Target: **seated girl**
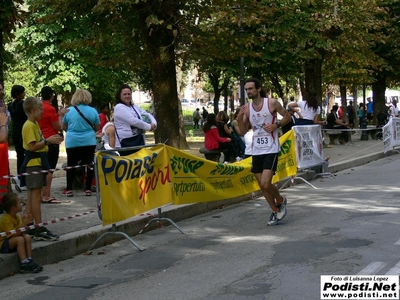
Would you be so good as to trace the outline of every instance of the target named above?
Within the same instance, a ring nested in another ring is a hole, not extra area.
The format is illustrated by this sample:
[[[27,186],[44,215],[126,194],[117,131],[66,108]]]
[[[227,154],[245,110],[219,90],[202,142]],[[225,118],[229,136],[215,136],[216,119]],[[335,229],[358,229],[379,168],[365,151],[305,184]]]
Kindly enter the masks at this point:
[[[217,126],[216,122],[216,118],[215,114],[208,114],[206,122],[203,127],[203,130],[205,134],[205,148],[208,150],[220,150],[222,151],[227,150],[225,157],[225,161],[231,162],[235,160],[233,146],[231,143],[231,138],[220,137]]]

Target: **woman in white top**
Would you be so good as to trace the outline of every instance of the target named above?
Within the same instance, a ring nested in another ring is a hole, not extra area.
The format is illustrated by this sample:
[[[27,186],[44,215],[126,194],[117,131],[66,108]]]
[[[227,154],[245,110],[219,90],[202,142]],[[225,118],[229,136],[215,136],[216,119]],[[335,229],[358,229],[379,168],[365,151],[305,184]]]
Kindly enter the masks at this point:
[[[397,102],[396,100],[392,100],[392,103],[389,108],[389,113],[390,117],[398,117],[399,115],[399,110],[397,106]]]
[[[308,96],[308,100],[304,100],[296,102],[289,103],[288,106],[291,110],[296,111],[296,107],[300,108],[301,110],[301,118],[296,118],[294,124],[295,125],[310,125],[319,124],[319,121],[321,110],[318,104],[316,96],[316,92],[312,91],[311,91]]]
[[[116,137],[116,148],[132,147],[135,146],[145,145],[144,133],[147,131],[154,131],[157,126],[157,122],[153,115],[145,111],[138,106],[132,103],[132,91],[129,85],[123,84],[119,89],[116,95],[116,105],[114,109],[114,121]],[[129,140],[135,139],[135,145],[130,144]],[[120,155],[126,155],[128,151],[123,151]],[[144,120],[148,120],[148,123]]]

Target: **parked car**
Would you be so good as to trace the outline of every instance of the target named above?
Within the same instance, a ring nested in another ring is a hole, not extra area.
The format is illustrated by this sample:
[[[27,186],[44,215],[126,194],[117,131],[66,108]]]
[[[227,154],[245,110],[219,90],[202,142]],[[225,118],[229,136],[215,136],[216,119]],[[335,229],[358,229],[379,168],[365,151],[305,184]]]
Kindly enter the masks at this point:
[[[183,98],[179,101],[181,101],[181,105],[184,106],[190,106],[195,107],[196,105],[196,100],[194,99],[189,99]]]
[[[181,101],[181,105],[184,106],[189,106],[190,103],[188,99],[182,98],[184,99],[179,100]]]
[[[218,103],[218,108],[220,111],[224,109],[224,101],[222,100],[221,99]],[[213,108],[214,106],[214,101],[208,101],[207,104],[207,108]]]

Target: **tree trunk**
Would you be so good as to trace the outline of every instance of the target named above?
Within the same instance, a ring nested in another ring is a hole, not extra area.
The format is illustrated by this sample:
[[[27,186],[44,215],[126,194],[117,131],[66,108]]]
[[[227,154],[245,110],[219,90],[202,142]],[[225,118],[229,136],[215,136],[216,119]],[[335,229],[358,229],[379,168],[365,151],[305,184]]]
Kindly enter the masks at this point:
[[[158,27],[157,30],[149,31],[146,25],[147,13],[140,16],[145,33],[143,34],[149,55],[149,60],[152,76],[152,90],[154,97],[154,106],[155,116],[158,123],[155,133],[155,143],[164,143],[170,146],[180,149],[189,149],[185,132],[181,106],[179,100],[177,89],[174,38],[172,31],[166,28]]]
[[[339,84],[340,86],[340,90],[341,104],[343,115],[345,121],[348,122],[348,117],[346,111],[347,113],[347,95],[346,86],[343,80],[340,80]]]
[[[209,73],[208,76],[210,80],[212,87],[213,85],[214,95],[213,103],[214,105],[214,114],[217,115],[219,111],[218,105],[222,89],[222,88],[219,87],[219,83],[220,79],[219,74],[213,73]]]
[[[182,113],[178,97],[175,67],[174,49],[173,45],[168,47],[160,47],[153,50],[153,61],[151,66],[152,72],[152,89],[154,96],[154,102],[155,114],[158,124],[157,129],[155,132],[155,139],[156,143],[163,143],[179,149],[189,149],[188,145],[186,141],[186,135],[184,129],[184,125]]]
[[[332,84],[328,84],[326,90],[326,92],[328,100],[326,111],[326,115],[329,114],[334,104],[335,104],[334,89]]]
[[[387,111],[387,108],[385,102],[386,80],[386,76],[383,74],[379,73],[375,76],[375,80],[372,85],[373,95],[373,122],[375,125],[376,121],[376,117],[377,113],[381,111],[383,112]]]
[[[358,128],[359,124],[358,115],[357,113],[358,109],[358,98],[357,85],[353,85],[353,101],[354,119],[354,128]]]
[[[303,98],[307,99],[307,93],[313,89],[316,93],[318,101],[318,105],[322,107],[322,59],[318,58],[317,58],[309,60],[305,64],[305,90],[306,94],[302,96],[304,97]]]
[[[275,74],[270,76],[270,79],[275,88],[276,92],[277,90],[278,97],[282,99],[283,102],[284,100],[284,94],[282,86],[279,78],[277,74]]]

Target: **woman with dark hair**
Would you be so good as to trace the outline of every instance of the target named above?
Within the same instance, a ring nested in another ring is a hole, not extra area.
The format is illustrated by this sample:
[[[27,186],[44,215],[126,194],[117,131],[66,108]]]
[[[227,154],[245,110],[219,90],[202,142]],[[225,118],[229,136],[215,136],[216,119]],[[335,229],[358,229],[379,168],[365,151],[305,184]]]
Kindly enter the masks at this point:
[[[216,117],[216,121],[219,132],[219,135],[222,137],[231,137],[233,131],[228,124],[229,120],[229,117],[225,111],[219,111]]]
[[[132,102],[132,90],[129,85],[123,83],[116,94],[116,105],[114,109],[114,120],[116,139],[116,148],[124,148],[145,145],[144,133],[147,131],[154,131],[157,127],[157,122],[153,115],[147,112]],[[121,151],[120,155],[128,155],[137,151]]]
[[[231,162],[232,157],[234,157],[234,151],[233,147],[231,143],[231,138],[225,137],[221,137],[218,130],[216,118],[215,114],[208,114],[206,123],[204,124],[203,129],[205,136],[205,148],[208,150],[227,150],[225,156],[225,160]]]
[[[317,95],[315,91],[309,91],[307,100],[303,100],[296,102],[292,102],[288,104],[288,108],[293,111],[297,112],[296,107],[300,108],[300,114],[301,118],[295,118],[294,125],[310,125],[319,124],[319,120],[321,111],[321,108],[318,106]]]
[[[106,104],[102,104],[100,107],[99,111],[100,111],[99,115],[100,121],[100,126],[99,131],[101,132],[104,126],[109,122],[109,118],[108,116],[109,112],[110,112],[108,103]]]
[[[8,106],[8,110],[10,113],[12,121],[12,139],[17,156],[17,172],[19,172],[24,160],[25,155],[25,151],[23,147],[22,132],[22,128],[24,124],[27,119],[27,117],[23,109],[23,104],[25,96],[25,87],[18,85],[14,85],[11,90],[11,95],[14,100]],[[19,192],[26,189],[25,181],[23,176],[19,177],[16,176],[10,180],[15,184],[15,189]]]

